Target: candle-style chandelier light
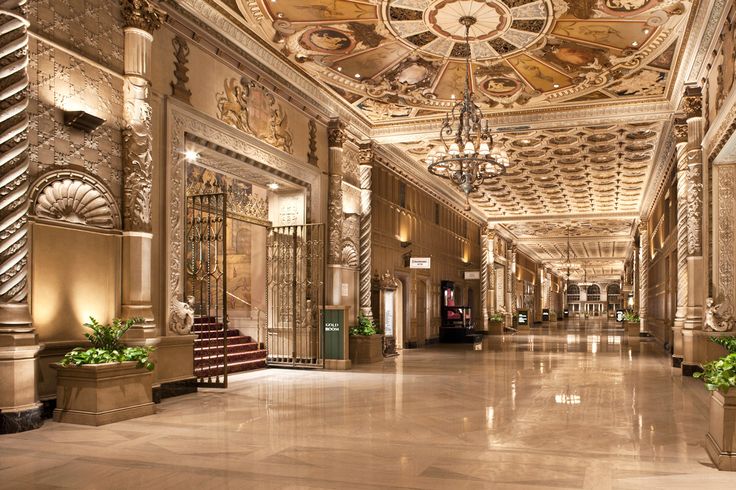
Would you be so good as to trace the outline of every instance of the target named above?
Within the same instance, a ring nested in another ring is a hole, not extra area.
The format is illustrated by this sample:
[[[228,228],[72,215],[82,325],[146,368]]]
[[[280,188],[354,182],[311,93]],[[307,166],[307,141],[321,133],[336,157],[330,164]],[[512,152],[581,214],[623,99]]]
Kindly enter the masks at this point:
[[[440,133],[441,144],[438,149],[433,149],[426,158],[429,173],[450,180],[466,195],[466,209],[470,210],[469,195],[486,181],[504,174],[509,164],[509,157],[502,148],[495,146],[488,123],[484,118],[482,111],[473,100],[473,92],[471,84],[471,52],[469,38],[470,28],[478,21],[475,17],[468,15],[460,17],[459,21],[465,28],[466,77],[463,97],[445,117]]]

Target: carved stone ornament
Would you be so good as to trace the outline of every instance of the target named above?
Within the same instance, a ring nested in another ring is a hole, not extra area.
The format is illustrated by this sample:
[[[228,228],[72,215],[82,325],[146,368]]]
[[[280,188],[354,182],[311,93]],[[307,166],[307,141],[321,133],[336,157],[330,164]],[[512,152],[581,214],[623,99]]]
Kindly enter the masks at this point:
[[[708,331],[724,332],[729,331],[734,327],[734,319],[730,317],[724,318],[717,313],[721,307],[721,304],[715,304],[714,300],[711,296],[706,299],[705,312],[704,329]]]
[[[115,199],[109,190],[95,177],[80,171],[64,169],[52,171],[41,176],[33,185],[31,189],[31,210],[34,215],[44,219],[104,229],[119,229],[121,225],[120,213]]]
[[[702,242],[701,238],[702,216],[703,191],[702,176],[702,165],[699,164],[689,165],[688,175],[687,209],[688,221],[687,219],[688,242],[688,248],[689,254],[697,256],[701,254],[701,250]]]
[[[360,145],[359,150],[359,157],[358,157],[360,165],[372,165],[374,157],[374,150],[372,142],[367,142],[369,143],[364,143]]]
[[[686,87],[685,94],[682,100],[682,109],[685,113],[688,119],[702,116],[702,95],[700,87],[690,86],[691,87]]]
[[[317,144],[317,128],[316,123],[314,119],[310,119],[308,126],[309,134],[309,149],[307,157],[308,162],[312,165],[316,166],[318,165]]]
[[[170,318],[168,327],[169,331],[178,335],[189,335],[194,322],[194,304],[195,298],[191,295],[187,297],[187,302],[181,302],[177,300],[172,301]]]
[[[224,91],[216,95],[217,103],[218,119],[251,135],[289,154],[293,154],[292,141],[292,135],[288,128],[288,122],[286,112],[271,91],[261,84],[243,77],[239,80],[232,78],[224,80]]]
[[[158,29],[166,18],[166,13],[160,9],[154,6],[152,2],[148,0],[120,0],[121,10],[125,27],[129,27],[141,29],[147,32],[151,33]]]
[[[147,91],[147,86],[136,85],[131,79],[126,79],[124,83],[125,91],[125,102],[124,106],[125,118],[128,124],[123,132],[124,152],[124,227],[126,231],[132,231],[151,232],[152,153],[151,108],[146,99]]]
[[[676,143],[686,143],[688,140],[688,127],[686,121],[683,116],[683,118],[676,118],[673,125],[675,139]]]
[[[328,128],[328,146],[331,148],[342,148],[346,137],[345,132],[344,125],[341,121],[337,120],[332,120]]]
[[[188,73],[189,69],[187,65],[190,50],[186,40],[178,35],[172,39],[172,43],[174,50],[175,59],[174,76],[174,80],[170,82],[172,89],[172,95],[187,103],[190,103],[191,91],[187,86],[189,80]]]
[[[392,275],[390,271],[387,270],[384,274],[378,277],[378,282],[380,289],[394,289],[398,288],[398,282],[396,278]]]
[[[342,264],[348,267],[356,269],[359,267],[359,255],[356,247],[354,243],[350,240],[344,238],[341,255],[341,260]]]

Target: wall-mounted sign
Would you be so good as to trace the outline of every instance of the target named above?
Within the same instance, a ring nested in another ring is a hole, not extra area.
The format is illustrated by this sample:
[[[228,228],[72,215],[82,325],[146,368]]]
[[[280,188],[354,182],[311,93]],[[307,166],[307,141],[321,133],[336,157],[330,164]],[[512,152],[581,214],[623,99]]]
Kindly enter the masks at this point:
[[[412,257],[410,260],[410,269],[430,269],[431,265],[431,257]]]
[[[550,314],[549,309],[545,308],[542,312],[542,320],[545,321],[549,321],[550,318]]]
[[[469,280],[479,280],[480,278],[480,271],[464,271],[464,279]]]
[[[519,310],[518,313],[518,325],[528,325],[528,311],[526,310]]]
[[[623,322],[624,320],[624,310],[622,309],[617,309],[616,312],[616,321],[619,322]]]
[[[346,283],[342,283],[341,286],[341,296],[344,297],[348,297],[349,295],[349,285]]]
[[[384,334],[389,337],[394,336],[394,290],[385,290],[384,293]]]

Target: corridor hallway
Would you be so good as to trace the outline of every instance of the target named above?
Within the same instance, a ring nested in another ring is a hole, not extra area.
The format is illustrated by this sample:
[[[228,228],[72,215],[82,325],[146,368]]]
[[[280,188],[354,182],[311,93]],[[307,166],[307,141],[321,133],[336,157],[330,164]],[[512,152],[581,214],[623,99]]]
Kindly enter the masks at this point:
[[[235,376],[228,390],[210,390],[163,401],[156,415],[97,428],[47,422],[41,429],[0,438],[0,489],[35,488],[94,488],[104,477],[107,488],[422,488],[443,489],[506,488],[639,488],[736,489],[736,476],[714,470],[703,448],[707,413],[707,394],[701,382],[676,374],[660,344],[647,338],[627,340],[613,322],[572,320],[547,328],[533,327],[514,336],[487,337],[482,351],[474,351],[472,345],[439,345],[424,349],[404,350],[400,357],[348,372],[267,369]]]

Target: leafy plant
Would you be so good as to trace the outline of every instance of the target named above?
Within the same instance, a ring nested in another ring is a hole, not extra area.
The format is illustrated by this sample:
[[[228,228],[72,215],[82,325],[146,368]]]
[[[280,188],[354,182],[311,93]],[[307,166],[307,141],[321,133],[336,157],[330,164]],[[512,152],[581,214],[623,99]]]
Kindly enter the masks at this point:
[[[639,322],[640,320],[638,313],[635,312],[631,310],[627,310],[624,314],[623,319],[624,317],[624,321],[629,322]]]
[[[721,345],[727,349],[731,354],[736,353],[736,337],[730,336],[726,336],[722,337],[711,337],[710,340],[715,343]]]
[[[376,334],[377,332],[375,325],[372,319],[362,315],[358,315],[358,325],[350,328],[349,334],[352,336],[370,336]]]
[[[126,347],[121,340],[123,336],[131,326],[143,320],[135,318],[124,321],[120,319],[113,319],[112,325],[102,325],[94,318],[90,316],[90,322],[83,325],[93,331],[84,334],[93,346],[89,348],[78,347],[67,353],[59,363],[63,366],[78,366],[88,364],[98,364],[129,361],[137,361],[139,367],[144,367],[150,371],[154,369],[154,365],[150,360],[150,354],[154,349],[150,347]]]
[[[502,313],[498,313],[498,312],[490,316],[489,319],[492,322],[503,322],[504,320],[504,316]]]
[[[736,387],[736,353],[732,353],[715,361],[712,361],[704,365],[704,371],[700,373],[695,373],[693,377],[702,378],[705,383],[708,390],[713,391],[718,390],[725,394],[731,388]]]

